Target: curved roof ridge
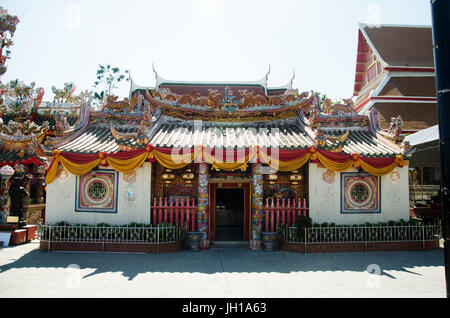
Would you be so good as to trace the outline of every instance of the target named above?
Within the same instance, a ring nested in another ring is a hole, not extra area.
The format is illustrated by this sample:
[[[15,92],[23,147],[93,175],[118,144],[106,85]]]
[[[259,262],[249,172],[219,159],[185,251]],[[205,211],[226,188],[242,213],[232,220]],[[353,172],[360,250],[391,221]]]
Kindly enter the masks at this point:
[[[159,75],[156,71],[153,63],[152,65],[156,80],[156,88],[163,84],[190,84],[195,85],[193,84],[204,85],[229,85],[227,84],[236,85],[236,84],[243,85],[259,85],[267,89],[267,84],[268,76],[270,73],[271,68],[269,63],[269,69],[267,73],[261,79],[252,81],[192,81],[170,80],[166,79]]]

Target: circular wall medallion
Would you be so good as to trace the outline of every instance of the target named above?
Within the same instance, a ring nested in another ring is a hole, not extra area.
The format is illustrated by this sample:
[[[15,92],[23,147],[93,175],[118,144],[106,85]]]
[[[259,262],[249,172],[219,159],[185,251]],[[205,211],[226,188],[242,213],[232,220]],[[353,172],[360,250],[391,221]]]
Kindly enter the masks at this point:
[[[94,205],[103,205],[110,197],[112,190],[112,186],[107,178],[99,177],[93,177],[87,181],[84,186],[83,189],[84,196],[88,202]]]
[[[370,206],[374,198],[375,193],[371,184],[363,179],[360,180],[352,180],[348,186],[346,190],[346,197],[350,205],[356,208],[364,208]]]

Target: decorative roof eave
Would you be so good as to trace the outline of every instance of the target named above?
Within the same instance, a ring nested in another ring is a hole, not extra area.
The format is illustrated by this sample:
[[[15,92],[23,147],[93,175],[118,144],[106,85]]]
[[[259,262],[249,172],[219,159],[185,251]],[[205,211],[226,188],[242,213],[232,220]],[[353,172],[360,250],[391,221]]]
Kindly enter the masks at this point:
[[[154,98],[146,91],[144,98],[154,107],[162,109],[163,114],[168,116],[187,120],[192,119],[220,122],[224,121],[241,122],[252,122],[265,121],[295,117],[299,108],[310,106],[313,102],[314,96],[300,100],[288,106],[255,110],[248,111],[244,110],[239,110],[230,112],[219,110],[214,110],[214,111],[205,109],[189,108],[181,106],[175,106],[160,100]]]
[[[129,100],[131,100],[132,96],[135,91],[144,91],[148,89],[152,90],[156,88],[152,87],[142,86],[135,83],[131,77],[130,78],[130,87]]]
[[[89,103],[84,103],[80,109],[80,115],[77,121],[73,126],[68,129],[59,133],[61,135],[53,138],[49,138],[45,141],[43,149],[45,154],[48,155],[52,150],[57,148],[75,139],[84,133],[88,128],[92,112]]]
[[[267,87],[267,91],[273,91],[284,90],[288,90],[293,89],[293,81],[295,78],[295,71],[293,71],[293,75],[290,81],[284,85],[283,86],[273,87]]]
[[[348,114],[348,116],[340,116],[322,115],[318,115],[320,116],[309,123],[313,125],[316,124],[321,124],[316,126],[323,128],[328,128],[323,126],[323,124],[337,123],[344,122],[354,122],[361,123],[361,125],[366,124],[368,120],[368,116],[366,115],[355,114]],[[351,128],[364,127],[359,125],[357,125],[359,126],[355,125],[353,126],[349,126],[346,128]],[[335,129],[334,126],[333,129]]]
[[[411,150],[409,146],[403,142],[405,135],[394,136],[385,131],[380,128],[379,123],[378,112],[376,108],[372,108],[368,114],[369,122],[369,131],[380,140],[380,142],[395,148],[404,155],[408,155],[409,151]]]

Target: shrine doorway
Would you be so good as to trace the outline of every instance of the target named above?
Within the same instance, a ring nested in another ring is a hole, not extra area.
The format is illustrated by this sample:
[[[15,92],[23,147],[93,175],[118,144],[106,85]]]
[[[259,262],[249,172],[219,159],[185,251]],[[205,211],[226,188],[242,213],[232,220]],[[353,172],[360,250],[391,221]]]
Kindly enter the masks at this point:
[[[226,184],[210,184],[210,236],[211,240],[220,241],[243,241],[248,240],[249,234],[249,222],[250,190],[250,184],[235,184],[230,183]]]

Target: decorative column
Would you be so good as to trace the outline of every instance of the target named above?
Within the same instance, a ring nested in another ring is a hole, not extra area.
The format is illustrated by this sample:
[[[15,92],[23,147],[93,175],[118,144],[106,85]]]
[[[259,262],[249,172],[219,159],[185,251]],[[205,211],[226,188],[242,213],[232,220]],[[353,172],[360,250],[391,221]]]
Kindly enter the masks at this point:
[[[9,193],[10,181],[11,176],[14,174],[14,169],[9,166],[3,166],[0,170],[0,224],[6,224],[7,216],[9,216],[10,206],[10,197]]]
[[[263,208],[263,188],[262,169],[262,165],[259,163],[257,163],[252,165],[252,180],[253,186],[252,201],[252,237],[250,242],[250,246],[252,250],[257,250],[261,249],[261,232],[262,228]]]
[[[197,219],[198,231],[202,233],[202,238],[204,247],[209,246],[209,241],[207,236],[208,230],[208,199],[209,167],[207,163],[199,163],[198,175],[199,179],[198,188],[198,206]]]
[[[46,171],[46,167],[43,165],[37,167],[36,172],[37,183],[36,188],[36,203],[43,203],[44,201],[44,186]]]

